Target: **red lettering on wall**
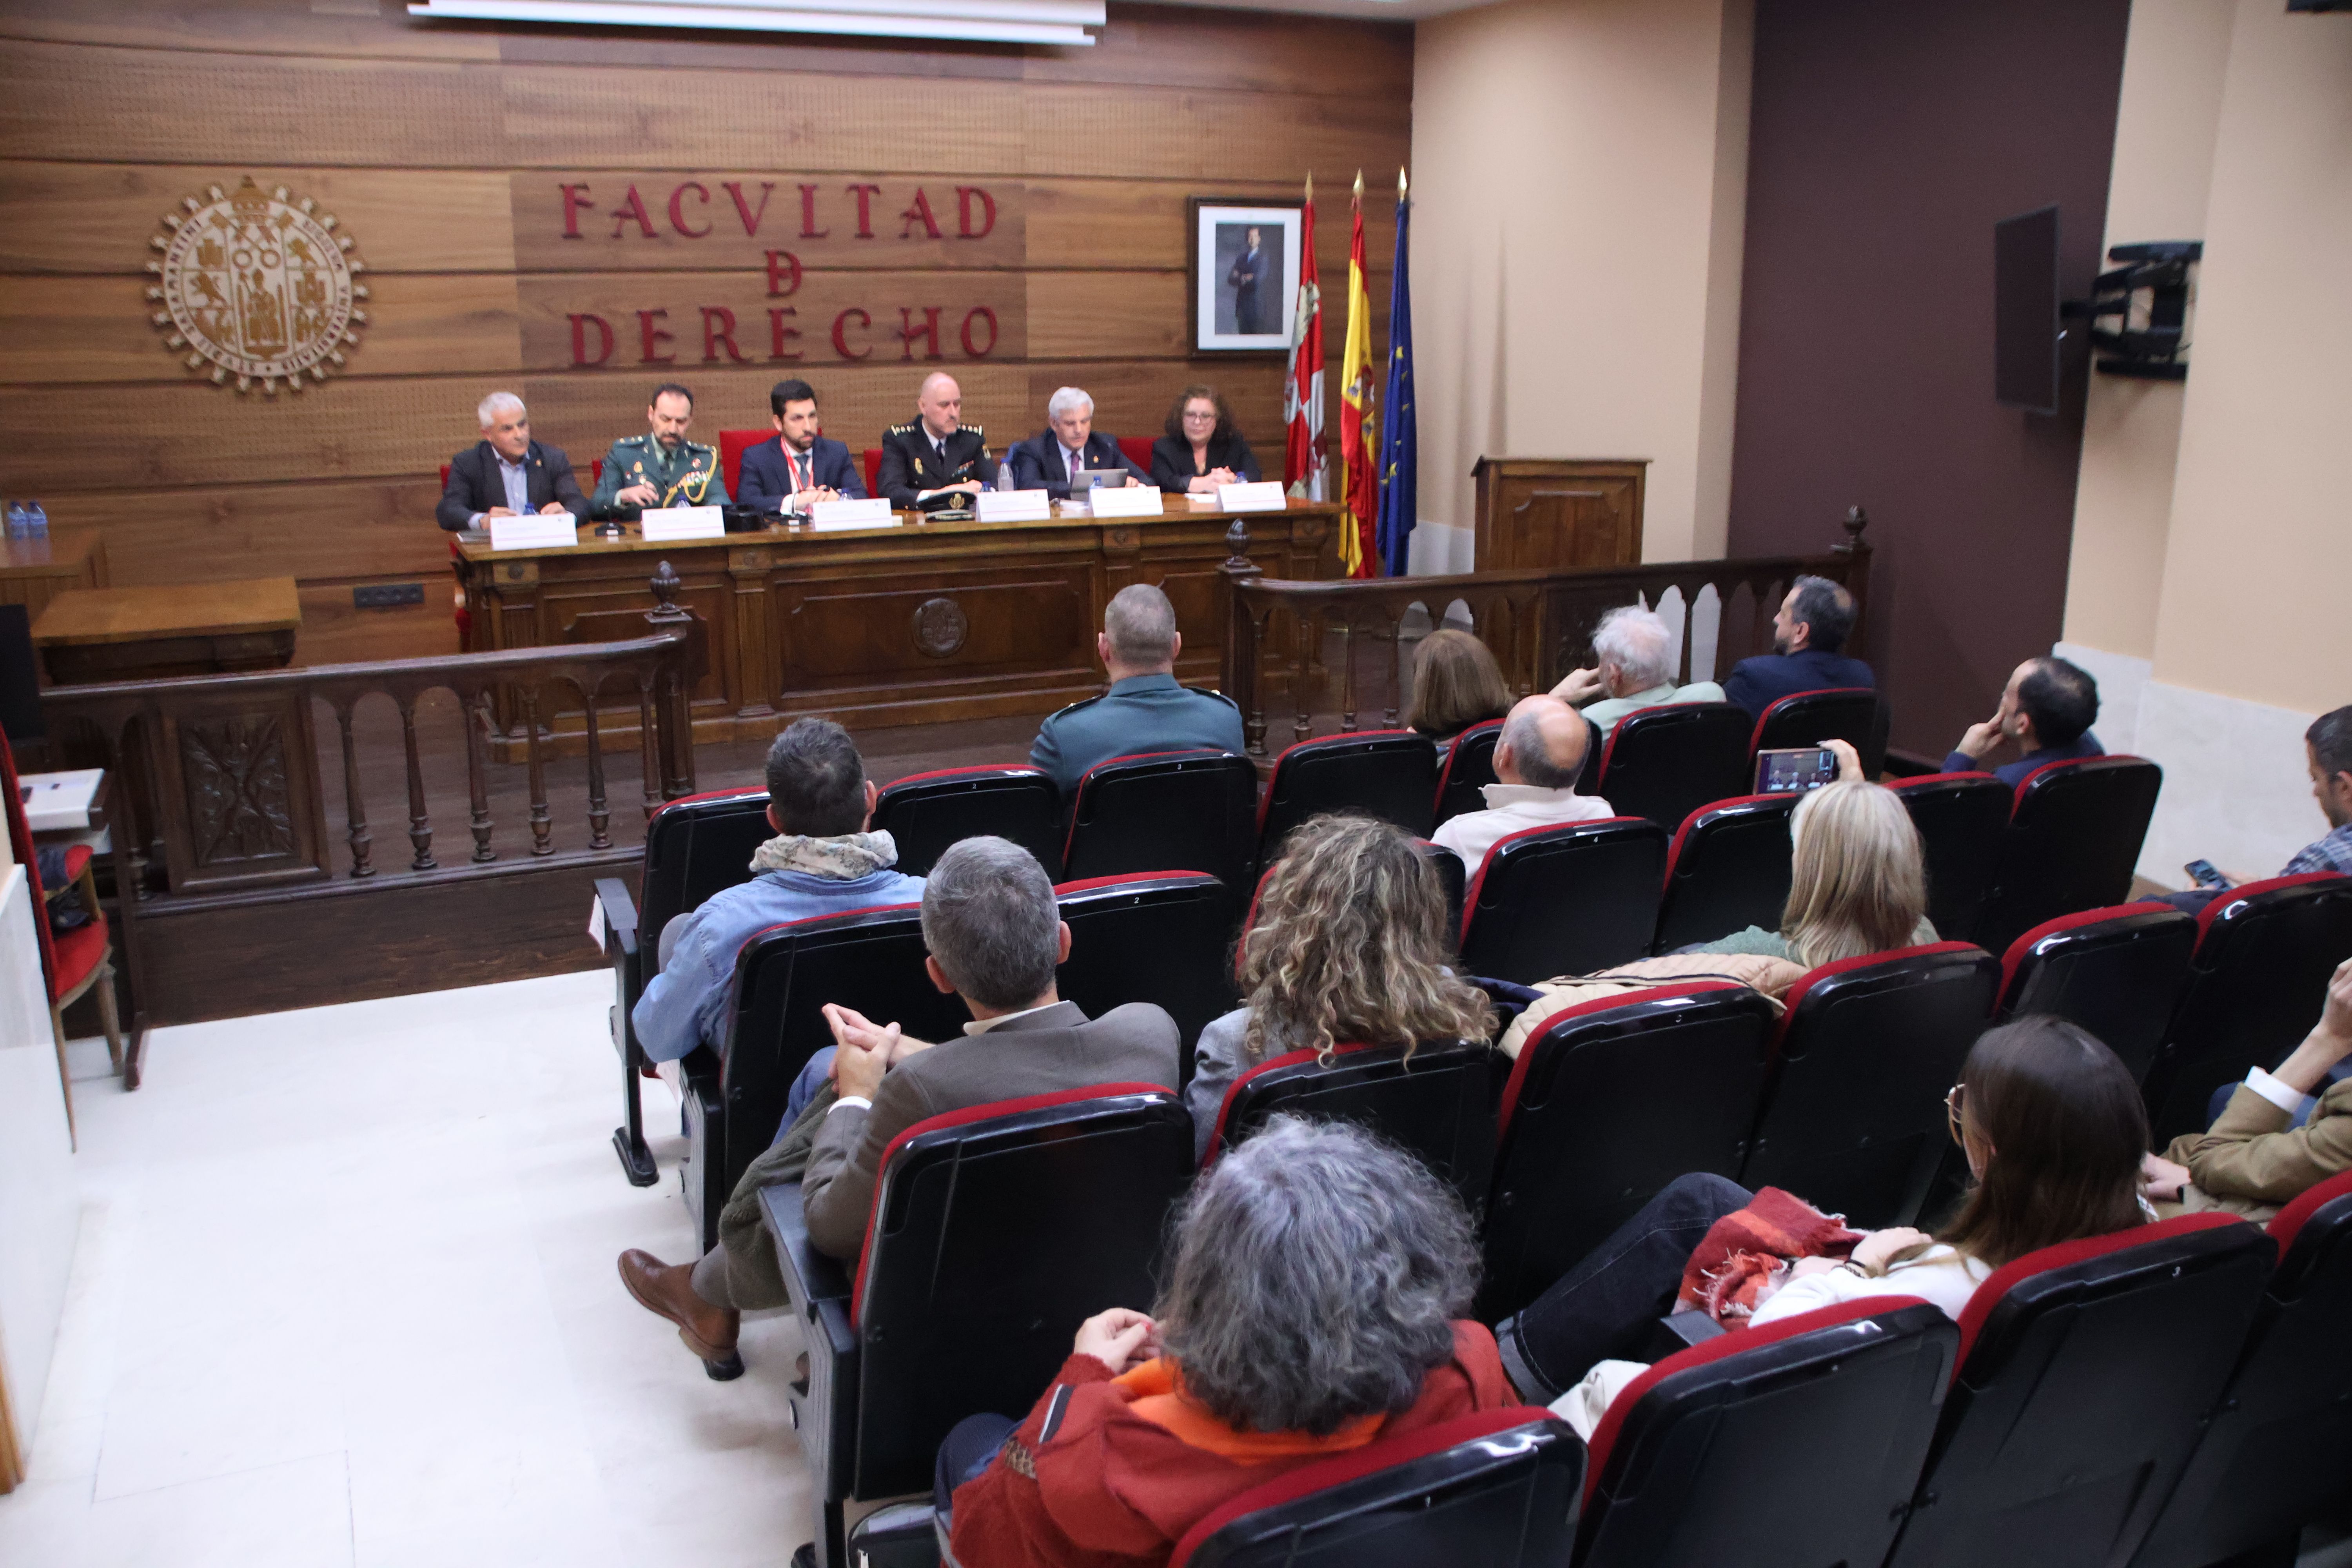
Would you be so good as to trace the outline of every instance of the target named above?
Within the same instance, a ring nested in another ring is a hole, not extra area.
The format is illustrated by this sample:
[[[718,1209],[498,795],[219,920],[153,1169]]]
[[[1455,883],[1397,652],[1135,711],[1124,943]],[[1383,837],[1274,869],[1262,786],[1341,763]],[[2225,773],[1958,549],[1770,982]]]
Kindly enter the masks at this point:
[[[992,309],[982,305],[968,311],[961,325],[960,337],[963,351],[971,358],[981,358],[991,353],[997,343],[999,331],[997,319]],[[974,325],[976,320],[984,320],[988,330],[987,343],[983,346],[975,346]]]
[[[786,339],[797,339],[801,334],[797,328],[788,328],[784,323],[785,317],[796,317],[796,307],[771,307],[768,311],[772,329],[772,359],[796,360],[803,358],[805,351],[794,349],[787,353]]]
[[[902,362],[914,360],[914,342],[919,338],[928,339],[928,351],[923,357],[935,360],[941,357],[940,346],[940,307],[930,307],[924,310],[924,325],[915,326],[911,309],[901,307],[902,325],[898,333],[902,342]]]
[[[957,237],[967,239],[982,238],[991,232],[996,220],[996,207],[992,196],[983,187],[958,186],[960,223]],[[982,205],[982,220],[981,227],[976,231],[972,228],[972,204],[975,196]]]
[[[774,187],[772,182],[761,182],[760,204],[756,209],[750,206],[745,200],[740,181],[724,182],[723,187],[730,195],[747,236],[755,236],[766,205]]]
[[[802,281],[802,267],[796,257],[791,252],[772,249],[766,253],[768,295],[772,298],[790,296],[796,291]]]
[[[835,350],[841,358],[851,360],[861,360],[871,355],[871,347],[853,350],[845,339],[845,327],[850,316],[857,317],[861,328],[870,327],[871,317],[865,310],[851,307],[840,312],[834,321],[831,336]]]
[[[582,209],[594,206],[593,203],[587,200],[584,194],[589,188],[585,183],[560,184],[564,208],[564,238],[583,238],[578,226],[578,216]]]
[[[641,333],[641,363],[675,363],[676,355],[656,353],[657,346],[668,344],[673,335],[667,331],[655,327],[656,318],[667,319],[667,308],[637,310]]]
[[[815,195],[819,187],[812,184],[802,184],[798,187],[801,195],[802,214],[801,238],[821,238],[829,236],[829,228],[821,230],[815,227]]]
[[[623,224],[633,221],[638,224],[645,237],[655,238],[658,237],[636,188],[633,184],[629,188],[626,201],[623,207],[614,212],[612,237],[618,239]]]
[[[934,239],[941,238],[941,233],[924,192],[919,185],[913,204],[899,215],[903,220],[900,238],[905,239],[910,237],[913,226],[918,221],[922,224],[929,237]]]
[[[856,197],[857,226],[856,238],[875,238],[870,221],[870,197],[880,193],[881,187],[876,184],[854,184],[844,188]]]
[[[702,205],[707,207],[709,198],[709,192],[699,182],[686,182],[673,190],[667,204],[667,213],[673,228],[683,237],[690,238],[703,237],[710,232],[711,225],[706,221],[700,229],[688,228],[682,211],[682,199],[688,191],[695,192]]]
[[[728,358],[734,363],[748,363],[747,356],[740,353],[733,339],[736,324],[735,313],[726,307],[699,307],[702,321],[704,363],[713,363],[719,359],[719,347],[723,345]]]
[[[572,363],[575,368],[603,365],[610,357],[615,346],[612,325],[602,316],[591,313],[571,313],[569,317],[572,352]],[[600,336],[602,345],[593,358],[586,351],[586,331],[592,325]]]

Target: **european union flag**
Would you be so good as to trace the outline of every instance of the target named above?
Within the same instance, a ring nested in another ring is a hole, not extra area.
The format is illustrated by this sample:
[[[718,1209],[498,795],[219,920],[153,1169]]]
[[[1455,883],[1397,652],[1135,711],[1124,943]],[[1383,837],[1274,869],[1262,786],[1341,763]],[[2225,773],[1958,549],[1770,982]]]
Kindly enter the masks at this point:
[[[1381,418],[1380,492],[1375,542],[1387,576],[1405,574],[1410,537],[1417,523],[1417,441],[1414,400],[1408,259],[1408,202],[1401,172],[1391,298],[1390,351]]]

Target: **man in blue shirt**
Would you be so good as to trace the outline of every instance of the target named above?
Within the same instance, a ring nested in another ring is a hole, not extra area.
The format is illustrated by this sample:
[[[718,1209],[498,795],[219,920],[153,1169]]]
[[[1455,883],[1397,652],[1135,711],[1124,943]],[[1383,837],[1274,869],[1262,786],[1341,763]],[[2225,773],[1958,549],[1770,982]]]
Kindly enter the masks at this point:
[[[1178,683],[1172,670],[1181,645],[1172,604],[1159,587],[1137,583],[1121,590],[1106,608],[1104,631],[1098,635],[1097,650],[1112,680],[1106,695],[1071,705],[1046,718],[1032,748],[1031,762],[1052,777],[1066,797],[1074,794],[1084,773],[1097,763],[1124,754],[1212,747],[1240,753],[1244,745],[1241,715],[1234,702],[1221,694],[1190,690]]]
[[[2052,763],[2103,755],[2102,746],[2089,727],[2097,715],[2099,701],[2095,681],[2087,672],[2065,659],[2046,656],[2027,659],[2014,669],[1992,718],[1970,726],[1945,762],[1945,772],[1981,770],[1986,759],[2009,742],[2022,754],[1990,771],[2012,789],[2038,768]]]
[[[1854,603],[1847,589],[1827,578],[1798,576],[1774,618],[1774,653],[1740,660],[1722,683],[1726,698],[1759,718],[1773,702],[1792,695],[1817,690],[1875,687],[1870,666],[1840,652],[1854,621]]]
[[[648,984],[631,1015],[640,1045],[650,1061],[676,1060],[701,1044],[724,1044],[737,952],[749,938],[772,926],[810,917],[920,900],[924,880],[896,872],[897,852],[888,834],[866,832],[877,795],[848,731],[830,721],[809,718],[793,722],[774,742],[766,759],[770,822],[780,836],[761,845],[750,865],[751,879],[716,894],[657,934],[662,970]]]

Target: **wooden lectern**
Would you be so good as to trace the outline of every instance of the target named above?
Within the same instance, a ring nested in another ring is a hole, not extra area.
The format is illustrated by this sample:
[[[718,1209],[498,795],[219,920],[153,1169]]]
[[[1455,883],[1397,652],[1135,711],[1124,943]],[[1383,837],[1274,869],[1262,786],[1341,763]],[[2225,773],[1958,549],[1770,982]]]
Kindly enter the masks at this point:
[[[1475,485],[1475,570],[1542,569],[1637,564],[1641,562],[1643,492],[1647,459],[1549,459],[1482,457],[1473,469]]]

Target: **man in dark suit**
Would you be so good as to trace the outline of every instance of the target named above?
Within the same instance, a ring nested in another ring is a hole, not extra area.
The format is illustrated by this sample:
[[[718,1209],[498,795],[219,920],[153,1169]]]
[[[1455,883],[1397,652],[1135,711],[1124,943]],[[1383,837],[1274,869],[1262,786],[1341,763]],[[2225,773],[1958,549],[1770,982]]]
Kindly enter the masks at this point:
[[[913,510],[923,498],[949,491],[974,493],[995,484],[999,466],[989,450],[982,426],[961,424],[961,388],[953,377],[937,371],[925,378],[918,395],[919,420],[888,428],[884,434],[877,489],[898,510]]]
[[[1015,446],[1010,454],[1015,489],[1046,489],[1055,499],[1066,499],[1072,493],[1072,476],[1083,469],[1125,469],[1133,484],[1150,485],[1150,474],[1126,457],[1113,436],[1091,431],[1094,400],[1082,389],[1066,386],[1055,391],[1048,403],[1048,429]]]
[[[521,400],[511,393],[495,392],[477,407],[483,440],[453,457],[436,515],[442,529],[452,531],[482,527],[489,517],[565,512],[584,520],[589,508],[563,450],[531,440],[527,411]]]
[[[1060,920],[1050,879],[1031,853],[1000,837],[960,840],[935,863],[926,880],[921,913],[927,973],[939,990],[958,994],[974,1016],[961,1038],[932,1044],[903,1038],[897,1025],[878,1026],[846,1007],[825,1008],[838,1047],[833,1069],[839,1096],[816,1135],[800,1184],[811,1241],[829,1256],[853,1260],[860,1252],[886,1149],[896,1135],[925,1118],[997,1100],[1119,1081],[1177,1087],[1180,1031],[1164,1009],[1131,1003],[1092,1021],[1055,992],[1055,970],[1070,952],[1070,929]],[[762,1230],[737,1238],[722,1227],[722,1243],[692,1266],[668,1265],[635,1248],[621,1255],[624,1284],[642,1305],[677,1324],[684,1341],[716,1379],[736,1376],[742,1368],[735,1350],[741,1310],[786,1304],[780,1268]],[[767,1180],[756,1161],[742,1181]]]
[[[1873,671],[1865,662],[1843,656],[1841,650],[1854,620],[1854,602],[1845,587],[1827,579],[1810,575],[1797,578],[1774,618],[1774,653],[1740,660],[1722,683],[1726,698],[1759,718],[1774,701],[1798,693],[1834,689],[1875,687]]]
[[[854,459],[845,445],[820,435],[816,396],[808,383],[794,379],[778,383],[771,391],[772,417],[778,437],[750,448],[743,454],[737,489],[738,502],[767,511],[804,511],[816,501],[866,498]]]
[[[1109,758],[1146,752],[1209,747],[1241,753],[1244,743],[1241,713],[1230,697],[1181,687],[1172,672],[1181,645],[1172,605],[1163,591],[1150,584],[1131,584],[1115,595],[1108,605],[1096,648],[1111,679],[1105,695],[1073,704],[1046,718],[1033,745],[1031,763],[1050,775],[1067,797],[1089,768]]]
[[[1247,228],[1245,248],[1229,270],[1227,281],[1234,289],[1235,331],[1244,334],[1259,334],[1265,331],[1259,289],[1267,270],[1258,226],[1252,226]]]

